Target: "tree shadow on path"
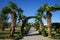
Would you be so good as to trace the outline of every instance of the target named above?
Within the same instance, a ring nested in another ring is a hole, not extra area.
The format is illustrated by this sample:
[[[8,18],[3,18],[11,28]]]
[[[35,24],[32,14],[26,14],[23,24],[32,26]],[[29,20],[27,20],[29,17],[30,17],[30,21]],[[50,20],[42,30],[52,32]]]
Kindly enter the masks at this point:
[[[27,34],[24,36],[36,36],[41,34],[37,33],[35,34]]]

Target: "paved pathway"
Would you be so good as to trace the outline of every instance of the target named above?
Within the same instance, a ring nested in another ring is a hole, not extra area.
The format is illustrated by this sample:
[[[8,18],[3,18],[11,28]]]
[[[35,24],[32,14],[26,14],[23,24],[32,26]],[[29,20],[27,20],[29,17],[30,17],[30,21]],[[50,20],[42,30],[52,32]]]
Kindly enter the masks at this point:
[[[38,30],[37,32],[32,26],[28,34],[26,35],[28,36],[26,36],[22,39],[19,40],[53,40],[55,39],[50,39],[46,37],[44,37],[38,34]]]

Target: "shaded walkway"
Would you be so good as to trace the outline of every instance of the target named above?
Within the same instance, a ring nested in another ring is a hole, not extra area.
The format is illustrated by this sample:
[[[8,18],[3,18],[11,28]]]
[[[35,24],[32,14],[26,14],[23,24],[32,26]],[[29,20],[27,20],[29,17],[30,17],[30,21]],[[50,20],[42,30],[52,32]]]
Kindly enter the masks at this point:
[[[36,32],[36,28],[35,30],[32,26],[28,34],[26,36],[25,35],[23,39],[19,39],[22,40],[53,40],[55,39],[50,39],[46,37],[44,37],[40,35],[39,34],[37,30]]]

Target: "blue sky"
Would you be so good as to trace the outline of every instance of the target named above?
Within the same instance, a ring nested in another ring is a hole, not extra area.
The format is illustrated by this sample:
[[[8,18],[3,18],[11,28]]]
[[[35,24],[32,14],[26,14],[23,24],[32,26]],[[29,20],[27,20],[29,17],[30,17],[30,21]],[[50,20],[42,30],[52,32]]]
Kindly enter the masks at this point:
[[[60,0],[0,0],[0,11],[5,5],[6,7],[9,3],[9,1],[11,1],[17,4],[17,6],[23,9],[24,11],[24,13],[23,14],[27,16],[32,16],[36,15],[36,13],[40,6],[45,5],[43,4],[48,3],[50,5],[58,4],[60,7]],[[52,18],[52,22],[60,22],[60,18],[59,20],[60,15],[60,11],[57,11],[52,13],[53,14]],[[34,22],[34,19],[29,19],[29,22]],[[43,21],[46,25],[46,20],[44,19],[43,20]],[[9,19],[9,21],[10,21],[10,20]]]

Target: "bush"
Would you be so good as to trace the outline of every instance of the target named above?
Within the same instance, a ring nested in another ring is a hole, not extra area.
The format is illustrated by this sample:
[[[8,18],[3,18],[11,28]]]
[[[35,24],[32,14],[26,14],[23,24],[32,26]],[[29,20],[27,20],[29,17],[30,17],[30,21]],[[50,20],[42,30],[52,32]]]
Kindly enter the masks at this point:
[[[44,29],[42,29],[42,32],[41,32],[44,37],[47,37],[48,36],[46,30]]]

